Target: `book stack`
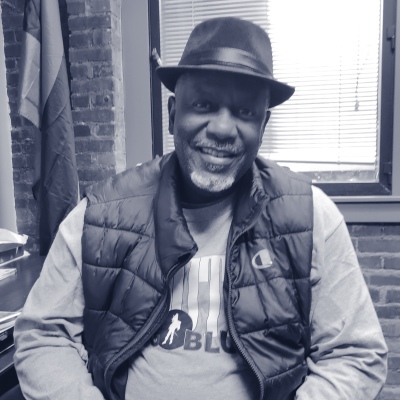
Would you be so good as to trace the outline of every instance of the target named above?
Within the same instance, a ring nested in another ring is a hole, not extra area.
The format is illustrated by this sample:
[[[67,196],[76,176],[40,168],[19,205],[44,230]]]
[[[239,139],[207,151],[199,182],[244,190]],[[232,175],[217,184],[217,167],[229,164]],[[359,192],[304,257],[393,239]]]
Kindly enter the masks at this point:
[[[0,266],[3,264],[8,262],[16,258],[23,256],[24,252],[24,245],[26,242],[28,237],[25,235],[20,235],[5,229],[0,229]]]
[[[21,311],[13,312],[4,312],[0,311],[0,354],[4,352],[10,348],[14,345],[13,335],[15,322],[18,316],[20,315]]]

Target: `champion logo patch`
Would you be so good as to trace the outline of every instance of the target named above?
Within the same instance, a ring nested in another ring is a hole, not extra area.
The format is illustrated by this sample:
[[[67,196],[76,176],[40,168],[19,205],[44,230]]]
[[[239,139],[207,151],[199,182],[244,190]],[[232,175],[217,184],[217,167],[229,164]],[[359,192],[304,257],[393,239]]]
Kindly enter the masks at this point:
[[[252,262],[253,267],[257,269],[264,269],[270,267],[272,264],[272,260],[269,251],[266,249],[262,249],[253,257]]]

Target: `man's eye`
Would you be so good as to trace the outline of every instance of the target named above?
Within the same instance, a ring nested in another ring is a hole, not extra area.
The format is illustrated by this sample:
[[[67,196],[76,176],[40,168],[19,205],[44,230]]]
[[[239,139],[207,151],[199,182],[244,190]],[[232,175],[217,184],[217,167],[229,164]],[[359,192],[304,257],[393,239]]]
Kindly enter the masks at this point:
[[[251,110],[247,108],[240,108],[239,110],[239,114],[244,117],[251,117],[255,115],[255,113]]]
[[[209,110],[210,108],[210,104],[207,102],[199,101],[201,102],[195,102],[194,104],[194,108],[195,108],[202,111]]]

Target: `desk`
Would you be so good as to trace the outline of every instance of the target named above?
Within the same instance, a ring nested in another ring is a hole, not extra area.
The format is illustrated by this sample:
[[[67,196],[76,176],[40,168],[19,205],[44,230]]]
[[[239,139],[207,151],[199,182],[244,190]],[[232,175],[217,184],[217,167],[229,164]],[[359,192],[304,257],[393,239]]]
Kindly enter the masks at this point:
[[[29,255],[30,256],[19,259],[7,264],[6,266],[0,268],[17,268],[17,273],[0,281],[0,311],[16,311],[22,308],[33,285],[36,281],[40,274],[45,258],[44,256]],[[0,355],[0,381],[3,374],[13,367],[13,358],[15,350],[13,347]]]

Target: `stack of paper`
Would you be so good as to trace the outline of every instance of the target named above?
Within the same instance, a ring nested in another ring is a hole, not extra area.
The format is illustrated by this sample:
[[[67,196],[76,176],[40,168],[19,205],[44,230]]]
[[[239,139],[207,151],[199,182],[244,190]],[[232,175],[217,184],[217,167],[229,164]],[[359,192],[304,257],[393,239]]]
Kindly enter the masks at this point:
[[[16,268],[0,268],[0,281],[11,275],[14,275],[16,272],[17,271]]]
[[[0,312],[0,354],[8,349],[14,345],[13,336],[13,332],[16,319],[20,315],[21,311],[15,312]]]

